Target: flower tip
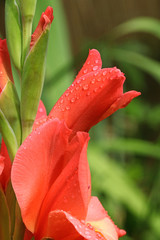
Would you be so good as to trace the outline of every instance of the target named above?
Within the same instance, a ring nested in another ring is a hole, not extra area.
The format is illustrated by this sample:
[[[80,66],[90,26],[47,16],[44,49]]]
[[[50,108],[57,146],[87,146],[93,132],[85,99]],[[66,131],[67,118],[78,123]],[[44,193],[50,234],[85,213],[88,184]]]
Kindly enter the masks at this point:
[[[118,229],[118,236],[119,238],[124,236],[125,234],[126,236],[126,231],[122,229]]]
[[[54,18],[53,13],[53,8],[49,6],[48,6],[45,12],[45,15],[49,18],[50,22],[51,24]]]

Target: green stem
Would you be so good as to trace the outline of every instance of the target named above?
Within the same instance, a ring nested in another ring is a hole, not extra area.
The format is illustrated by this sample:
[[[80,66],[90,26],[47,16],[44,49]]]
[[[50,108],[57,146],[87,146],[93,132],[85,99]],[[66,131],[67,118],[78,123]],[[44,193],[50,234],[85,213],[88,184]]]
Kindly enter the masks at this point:
[[[30,46],[31,37],[32,29],[32,24],[33,16],[26,16],[22,18],[22,26],[23,30],[22,35],[23,33],[22,39],[23,39],[22,46],[23,50],[22,48],[22,69],[23,67],[26,56],[28,53]]]

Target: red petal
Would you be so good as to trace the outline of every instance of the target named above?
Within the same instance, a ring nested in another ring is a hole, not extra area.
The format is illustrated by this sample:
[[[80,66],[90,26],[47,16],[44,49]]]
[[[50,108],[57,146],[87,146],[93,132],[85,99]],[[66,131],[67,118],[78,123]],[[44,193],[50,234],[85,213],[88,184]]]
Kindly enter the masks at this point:
[[[64,211],[54,210],[56,211],[50,212],[48,220],[48,226],[47,231],[43,237],[49,237],[50,238],[56,239],[71,240],[82,240],[86,239],[91,240],[89,239],[95,240],[93,239],[100,240],[105,240],[103,236],[102,236],[98,233],[95,232],[94,228],[90,225],[85,223],[83,220],[81,221],[74,217],[70,214]],[[37,233],[35,239],[36,240],[41,240],[42,236]]]
[[[33,233],[39,212],[42,203],[47,193],[54,182],[58,178],[62,171],[65,167],[69,160],[73,157],[77,147],[78,142],[75,144],[70,145],[69,140],[71,132],[63,123],[56,119],[52,121],[49,121],[38,128],[30,134],[19,149],[17,153],[13,164],[12,171],[12,183],[21,211],[23,220],[27,227]],[[85,135],[88,139],[88,135],[84,133],[84,137]]]
[[[7,148],[3,140],[2,138],[1,149],[0,153],[1,159],[1,161],[3,156],[4,160],[4,163],[3,161],[4,166],[3,171],[1,173],[0,178],[0,182],[4,190],[5,190],[6,187],[10,178],[11,168],[11,161],[8,153]],[[0,163],[2,164],[2,162]],[[0,166],[2,167],[2,165]]]
[[[125,79],[124,74],[116,68],[109,68],[103,69],[98,71],[92,72],[82,77],[77,79],[66,91],[59,100],[51,111],[48,117],[56,117],[54,118],[64,119],[68,127],[76,131],[87,131],[94,125],[98,123],[101,117],[110,107],[123,93],[123,83]]]
[[[95,49],[93,49],[89,51],[89,54],[87,59],[82,68],[79,72],[76,78],[77,79],[88,73],[96,70],[100,70],[102,66],[102,63],[100,53]]]
[[[7,45],[6,39],[2,40],[1,38],[0,41],[0,92],[1,92],[8,81],[9,80],[11,80],[13,83],[13,78],[12,74],[10,58],[8,50]]]
[[[32,35],[30,46],[31,49],[35,44],[36,42],[44,31],[45,31],[46,27],[52,23],[54,17],[53,16],[53,11],[52,7],[48,6],[45,12],[42,13],[40,20],[36,29]]]
[[[85,219],[88,207],[88,204],[90,200],[91,191],[90,180],[90,173],[87,158],[87,152],[88,134],[82,133],[79,132],[72,140],[69,147],[67,151],[70,156],[70,159],[68,163],[51,187],[43,202],[39,216],[39,220],[36,227],[37,231],[41,231],[46,232],[45,226],[45,222],[47,223],[48,216],[50,211],[57,210],[57,209],[62,210],[68,212],[79,219]]]
[[[118,228],[111,219],[108,215],[99,201],[97,197],[92,197],[90,201],[87,215],[86,220],[86,222],[90,223],[95,229],[98,232],[108,240],[116,240],[120,237],[126,234],[126,232],[125,231]]]
[[[123,108],[127,106],[132,100],[134,98],[142,94],[139,92],[134,91],[130,91],[123,94],[123,95],[116,99],[116,101],[111,105],[109,109],[107,109],[107,111],[103,114],[99,120],[100,121],[106,118],[111,115],[116,111],[121,108]]]
[[[4,169],[4,159],[5,159],[1,154],[0,157],[0,177]]]
[[[37,113],[36,116],[36,120],[38,120],[47,116],[46,110],[44,105],[42,101],[40,100]]]

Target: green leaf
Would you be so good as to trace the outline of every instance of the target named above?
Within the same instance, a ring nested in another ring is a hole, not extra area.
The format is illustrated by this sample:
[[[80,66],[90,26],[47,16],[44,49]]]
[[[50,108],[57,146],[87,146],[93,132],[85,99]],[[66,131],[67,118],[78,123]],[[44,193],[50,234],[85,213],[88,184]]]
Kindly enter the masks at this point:
[[[138,53],[122,49],[118,48],[113,48],[112,51],[112,56],[113,56],[115,60],[120,61],[127,63],[128,63],[137,67],[151,75],[156,79],[159,84],[160,82],[160,63],[148,57],[142,55]]]
[[[31,132],[33,123],[35,119],[38,108],[39,102],[41,95],[42,90],[44,81],[45,68],[46,62],[46,55],[48,39],[50,25],[48,25],[35,44],[31,49],[26,59],[23,70],[22,77],[21,103],[21,109],[22,131],[22,139],[24,140],[28,135]]]
[[[0,96],[0,108],[8,122],[13,130],[17,140],[17,142],[20,146],[21,138],[21,131],[20,112],[20,105],[19,100],[14,84],[10,81],[8,81]]]
[[[100,141],[98,142],[98,146],[102,151],[121,152],[129,153],[137,155],[149,157],[150,156],[158,159],[159,161],[160,159],[160,148],[158,144],[157,145],[147,141],[136,139],[124,139],[118,138],[116,139],[111,139],[108,141]]]
[[[15,66],[20,72],[21,69],[21,26],[20,15],[18,6],[16,2],[16,0],[6,0],[5,3],[5,19],[6,33],[7,43],[10,55]]]
[[[93,185],[95,186],[93,187],[100,190],[98,191],[102,191],[111,196],[112,198],[117,200],[122,203],[135,215],[140,218],[144,218],[146,216],[148,208],[147,202],[145,197],[142,193],[136,186],[132,180],[129,177],[121,166],[109,158],[100,150],[98,150],[97,146],[96,146],[92,144],[91,146],[91,150],[88,155],[91,168]]]
[[[152,18],[148,17],[138,17],[140,18],[135,18],[130,20],[126,22],[121,24],[114,29],[111,33],[112,38],[117,38],[130,33],[137,32],[143,32],[151,34],[158,38],[160,38],[160,21],[157,19]]]
[[[2,111],[0,109],[0,131],[7,147],[7,149],[11,160],[12,162],[18,149],[18,145],[16,137],[13,130],[10,125],[6,118],[5,117]]]
[[[7,205],[6,199],[2,189],[0,187],[0,239],[5,240],[10,240],[11,238],[10,226],[9,211]]]

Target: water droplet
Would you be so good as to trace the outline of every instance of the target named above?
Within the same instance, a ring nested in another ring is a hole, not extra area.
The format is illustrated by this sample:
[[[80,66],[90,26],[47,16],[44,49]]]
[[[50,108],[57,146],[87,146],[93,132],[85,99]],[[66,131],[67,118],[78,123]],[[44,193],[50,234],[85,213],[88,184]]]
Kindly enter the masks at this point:
[[[100,85],[101,90],[102,89],[104,85]]]
[[[104,77],[107,73],[107,71],[104,71],[103,74]]]
[[[88,90],[88,84],[87,84],[83,86],[83,90],[86,91],[84,90]]]
[[[77,86],[76,88],[77,92],[79,90],[79,86]]]
[[[85,77],[82,77],[83,82],[85,79]]]
[[[88,61],[87,63],[89,66],[90,62],[90,61]]]
[[[64,101],[62,98],[60,101],[61,105]]]
[[[86,96],[90,96],[88,95],[92,94],[88,91],[86,94]]]
[[[101,80],[101,78],[98,78],[97,81],[100,82]]]
[[[43,108],[39,108],[39,112],[43,113],[41,112],[43,112]]]
[[[97,65],[99,62],[99,60],[96,59],[95,62]]]
[[[98,72],[94,73],[94,76],[97,76],[98,74]]]
[[[93,85],[95,83],[95,79],[92,79],[91,82]]]
[[[70,93],[73,93],[74,89],[72,89],[71,88]]]
[[[26,149],[26,146],[24,146],[23,149]]]
[[[75,102],[75,98],[71,98],[70,102],[73,103]]]
[[[40,132],[38,132],[38,135],[40,135]]]
[[[73,82],[71,86],[74,87],[74,86]]]
[[[66,92],[65,95],[66,97],[69,96],[69,92]]]
[[[70,110],[70,106],[66,106],[66,110]]]
[[[87,69],[86,69],[83,71],[85,75],[87,73]]]
[[[77,81],[78,85],[81,81],[81,79],[78,79]]]
[[[94,66],[93,69],[93,71],[96,71],[98,68],[98,66]]]

